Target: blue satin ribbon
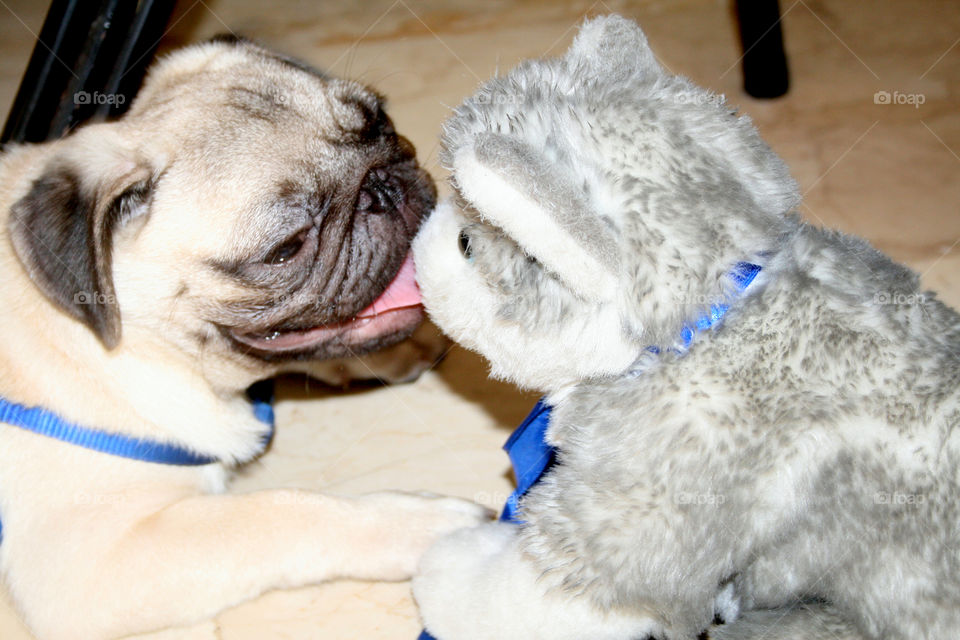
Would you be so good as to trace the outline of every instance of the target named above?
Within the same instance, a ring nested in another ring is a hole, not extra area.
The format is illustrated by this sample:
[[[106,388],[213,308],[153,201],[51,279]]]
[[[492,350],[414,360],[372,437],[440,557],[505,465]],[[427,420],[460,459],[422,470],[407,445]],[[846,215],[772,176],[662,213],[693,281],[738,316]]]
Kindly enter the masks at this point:
[[[0,397],[0,422],[19,427],[35,433],[85,448],[120,457],[154,463],[181,466],[200,466],[219,462],[218,458],[198,453],[178,445],[96,430],[67,421],[54,413],[38,407],[27,407]],[[249,387],[248,394],[255,417],[270,427],[263,438],[263,449],[268,446],[274,434],[273,381],[267,380]],[[0,544],[3,537],[2,521],[0,523]]]
[[[536,484],[556,460],[556,450],[546,442],[545,437],[549,424],[552,408],[541,399],[504,445],[512,464],[517,482],[517,488],[509,497],[500,516],[501,521],[523,523],[518,514],[519,502],[529,489]],[[730,304],[716,303],[694,321],[681,327],[678,344],[672,349],[679,354],[690,347],[697,332],[708,330],[718,323],[730,308]],[[739,262],[728,275],[735,285],[738,293],[742,293],[755,279],[762,267],[753,263]],[[652,344],[645,349],[654,354],[662,354],[663,348]],[[437,640],[424,629],[417,640]]]
[[[522,522],[518,517],[519,501],[533,485],[537,483],[546,471],[555,461],[556,453],[554,448],[547,444],[545,438],[551,414],[552,408],[541,399],[517,429],[513,432],[503,448],[510,458],[518,487],[508,498],[499,519],[503,521]]]

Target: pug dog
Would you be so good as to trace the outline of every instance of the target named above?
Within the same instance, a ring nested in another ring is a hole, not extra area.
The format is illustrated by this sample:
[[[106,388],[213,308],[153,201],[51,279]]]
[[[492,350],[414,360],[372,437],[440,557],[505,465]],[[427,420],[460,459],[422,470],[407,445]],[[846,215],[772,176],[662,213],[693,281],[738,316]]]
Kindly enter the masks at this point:
[[[16,605],[32,631],[43,640],[108,638],[199,621],[263,591],[336,579],[402,580],[409,577],[422,553],[438,536],[485,518],[484,509],[459,499],[386,492],[351,498],[274,489],[239,496],[224,493],[230,469],[260,454],[271,428],[256,416],[246,390],[255,382],[289,369],[327,377],[352,373],[342,359],[391,346],[410,335],[424,318],[407,249],[421,219],[434,205],[435,189],[407,140],[396,133],[377,93],[242,40],[217,40],[179,50],[153,68],[130,111],[118,121],[84,126],[61,141],[7,148],[0,159],[0,265],[4,338],[0,343],[0,526],[0,567]],[[149,454],[145,458],[97,449],[99,440],[121,441]],[[60,429],[42,433],[26,424],[29,416]],[[151,457],[158,452],[176,452],[181,464]],[[411,368],[392,364],[391,377],[406,378]],[[400,356],[417,353],[407,342]]]

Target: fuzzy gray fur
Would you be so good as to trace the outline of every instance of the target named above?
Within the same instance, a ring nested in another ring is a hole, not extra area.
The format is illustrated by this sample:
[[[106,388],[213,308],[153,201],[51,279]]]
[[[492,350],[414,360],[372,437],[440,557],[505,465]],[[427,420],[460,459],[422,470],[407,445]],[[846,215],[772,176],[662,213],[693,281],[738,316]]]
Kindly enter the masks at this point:
[[[521,503],[525,522],[515,543],[545,596],[588,601],[600,614],[593,637],[613,614],[649,616],[666,638],[693,638],[712,624],[718,594],[725,584],[747,614],[716,632],[716,638],[955,638],[960,628],[960,316],[920,289],[918,277],[861,240],[805,224],[790,213],[799,200],[794,181],[745,116],[738,116],[713,95],[665,72],[634,23],[614,16],[586,22],[566,57],[528,62],[486,84],[455,111],[444,130],[445,160],[453,169],[458,205],[441,207],[415,244],[426,306],[441,328],[490,359],[494,374],[543,391],[556,403],[548,438],[559,447],[559,462]],[[441,546],[426,558],[414,587],[428,626],[456,640],[459,629],[502,615],[501,638],[523,611],[497,612],[491,596],[462,585],[473,543]],[[619,283],[614,298],[585,296],[575,288],[577,261],[595,256]],[[669,350],[684,325],[719,300],[733,305],[716,329],[701,334],[680,355]],[[497,197],[515,204],[517,192],[549,221],[542,232],[509,235],[511,211],[494,210]],[[739,260],[764,266],[741,298],[726,276]],[[571,235],[582,242],[583,253],[548,257],[541,237]],[[577,354],[579,341],[626,357],[612,364]],[[452,247],[460,230],[469,238],[470,260],[455,266]],[[441,591],[475,599],[475,623]],[[596,318],[613,314],[620,322],[612,331]],[[465,312],[464,295],[483,300]],[[647,345],[664,346],[663,355],[648,354]]]

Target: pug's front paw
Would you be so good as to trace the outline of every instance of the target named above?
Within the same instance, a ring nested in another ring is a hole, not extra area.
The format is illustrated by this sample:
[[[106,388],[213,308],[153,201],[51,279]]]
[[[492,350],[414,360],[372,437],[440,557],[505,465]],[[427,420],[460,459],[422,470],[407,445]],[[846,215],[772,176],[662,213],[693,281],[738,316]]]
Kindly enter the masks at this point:
[[[371,527],[375,539],[365,540],[368,551],[366,561],[372,568],[368,575],[360,574],[353,577],[366,577],[379,580],[406,580],[412,576],[422,556],[434,543],[456,530],[474,527],[480,523],[488,522],[493,515],[487,508],[464,499],[441,496],[425,492],[415,493],[395,491],[382,491],[364,495],[356,499],[355,503],[367,519],[375,519],[376,526]]]

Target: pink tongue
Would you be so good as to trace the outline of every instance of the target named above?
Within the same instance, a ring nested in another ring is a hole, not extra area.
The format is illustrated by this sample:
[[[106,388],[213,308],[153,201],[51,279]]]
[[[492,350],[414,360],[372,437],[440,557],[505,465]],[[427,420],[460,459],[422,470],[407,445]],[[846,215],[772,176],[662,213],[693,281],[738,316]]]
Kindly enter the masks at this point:
[[[399,271],[387,288],[371,305],[357,314],[358,319],[376,316],[382,313],[401,308],[416,306],[421,304],[421,295],[415,279],[415,270],[412,256],[408,253]]]

